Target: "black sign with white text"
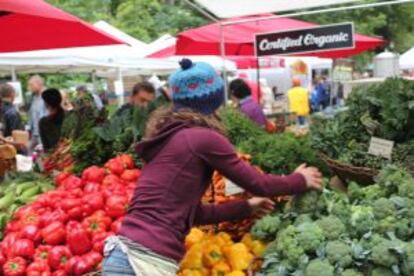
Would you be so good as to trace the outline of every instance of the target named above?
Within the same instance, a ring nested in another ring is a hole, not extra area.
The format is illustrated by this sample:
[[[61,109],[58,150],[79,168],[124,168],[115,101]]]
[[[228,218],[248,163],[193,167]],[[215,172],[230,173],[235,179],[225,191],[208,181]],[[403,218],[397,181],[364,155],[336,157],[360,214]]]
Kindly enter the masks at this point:
[[[263,34],[257,34],[255,38],[255,44],[256,56],[280,55],[298,53],[327,51],[334,49],[351,49],[355,47],[354,40],[354,28],[353,23],[344,23],[342,24],[329,25],[310,28]]]

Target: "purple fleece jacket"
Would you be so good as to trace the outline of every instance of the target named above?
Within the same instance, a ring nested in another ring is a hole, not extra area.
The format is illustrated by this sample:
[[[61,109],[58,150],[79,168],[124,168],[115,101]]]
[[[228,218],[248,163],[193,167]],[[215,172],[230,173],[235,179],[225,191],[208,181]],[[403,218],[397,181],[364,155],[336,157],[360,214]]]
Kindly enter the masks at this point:
[[[237,201],[219,205],[204,205],[199,202],[208,187],[214,170],[218,170],[226,177],[246,190],[258,196],[270,196],[294,194],[305,192],[306,188],[305,180],[301,174],[294,174],[284,177],[259,173],[256,169],[238,158],[234,148],[226,137],[213,130],[205,128],[192,126],[183,122],[175,122],[162,129],[157,137],[140,143],[137,147],[137,152],[146,162],[141,175],[128,211],[123,223],[120,234],[150,249],[160,255],[179,262],[185,253],[184,242],[185,237],[193,225],[201,225],[217,223],[225,221],[243,219],[250,216],[251,210],[247,201]]]

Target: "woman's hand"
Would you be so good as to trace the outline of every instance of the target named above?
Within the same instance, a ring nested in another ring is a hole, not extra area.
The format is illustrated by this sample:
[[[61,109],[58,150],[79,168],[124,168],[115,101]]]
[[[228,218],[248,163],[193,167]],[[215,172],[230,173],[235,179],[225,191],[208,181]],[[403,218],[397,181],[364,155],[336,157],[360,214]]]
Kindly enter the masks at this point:
[[[309,189],[322,190],[322,175],[318,169],[314,167],[307,167],[307,165],[305,164],[301,164],[294,172],[302,174],[306,181],[306,184]]]
[[[255,197],[248,200],[248,204],[249,204],[252,210],[252,216],[257,217],[255,218],[260,218],[271,213],[274,210],[275,204],[271,199]]]

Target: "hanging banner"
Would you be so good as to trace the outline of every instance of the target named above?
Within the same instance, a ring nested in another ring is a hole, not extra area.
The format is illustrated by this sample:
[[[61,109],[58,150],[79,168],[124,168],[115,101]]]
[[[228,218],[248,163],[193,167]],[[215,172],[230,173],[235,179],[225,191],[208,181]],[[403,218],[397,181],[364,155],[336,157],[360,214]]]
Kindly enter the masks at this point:
[[[327,25],[302,29],[291,30],[287,31],[261,34],[257,34],[255,38],[255,46],[256,56],[282,55],[300,53],[328,51],[332,49],[352,49],[355,47],[354,34],[354,27],[353,23],[340,23],[342,24]]]

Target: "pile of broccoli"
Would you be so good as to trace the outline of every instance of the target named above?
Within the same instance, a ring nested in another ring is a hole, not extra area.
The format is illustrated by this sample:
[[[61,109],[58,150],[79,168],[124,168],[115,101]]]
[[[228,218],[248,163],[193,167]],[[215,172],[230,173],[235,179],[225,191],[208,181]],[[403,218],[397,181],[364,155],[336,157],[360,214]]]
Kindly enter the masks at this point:
[[[351,182],[348,186],[348,194],[336,192],[325,188],[323,192],[314,191],[293,197],[283,206],[273,214],[258,221],[251,231],[253,237],[270,242],[264,254],[264,261],[259,275],[278,276],[292,275],[313,276],[374,276],[401,275],[405,276],[414,275],[414,178],[402,169],[394,166],[389,166],[380,173],[374,185],[363,187]]]

